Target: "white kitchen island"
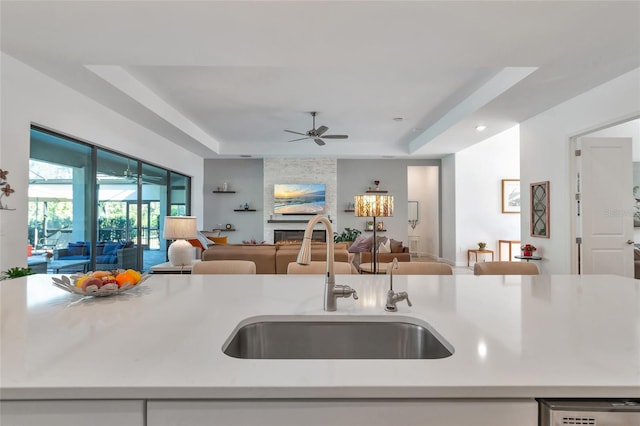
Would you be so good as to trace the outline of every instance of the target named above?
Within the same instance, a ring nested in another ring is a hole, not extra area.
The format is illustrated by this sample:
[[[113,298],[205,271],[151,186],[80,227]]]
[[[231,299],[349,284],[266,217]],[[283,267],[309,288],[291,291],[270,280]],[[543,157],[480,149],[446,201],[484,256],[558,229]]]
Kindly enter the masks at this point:
[[[322,311],[323,280],[322,276],[155,275],[130,292],[108,298],[81,298],[51,286],[50,276],[38,275],[0,282],[1,324],[0,392],[1,424],[87,424],[149,425],[350,424],[467,424],[482,425],[537,425],[536,397],[604,398],[640,398],[640,281],[614,276],[395,276],[394,291],[408,291],[413,307],[400,302],[397,314],[383,311],[389,278],[382,275],[338,276],[337,284],[348,284],[358,291],[359,299],[338,299],[338,312]],[[252,317],[284,316],[377,316],[407,318],[429,325],[455,349],[451,357],[429,360],[264,360],[231,358],[221,349],[239,323]],[[42,413],[48,415],[46,423],[37,423]]]

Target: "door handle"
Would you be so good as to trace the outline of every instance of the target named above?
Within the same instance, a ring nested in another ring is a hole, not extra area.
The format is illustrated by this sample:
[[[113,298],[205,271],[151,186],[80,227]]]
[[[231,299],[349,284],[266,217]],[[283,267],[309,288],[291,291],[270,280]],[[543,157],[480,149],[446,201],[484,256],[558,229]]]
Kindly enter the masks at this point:
[[[628,240],[625,242],[629,245],[635,244],[634,243],[634,241],[630,240]]]

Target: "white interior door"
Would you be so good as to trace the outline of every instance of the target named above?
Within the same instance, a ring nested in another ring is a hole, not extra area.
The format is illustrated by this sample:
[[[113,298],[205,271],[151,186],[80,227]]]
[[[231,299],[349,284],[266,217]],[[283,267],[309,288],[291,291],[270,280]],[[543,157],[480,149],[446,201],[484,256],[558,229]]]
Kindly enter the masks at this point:
[[[581,149],[581,176],[582,272],[586,274],[612,274],[633,277],[633,217],[635,201],[633,195],[632,156],[632,138],[590,138],[579,138]]]

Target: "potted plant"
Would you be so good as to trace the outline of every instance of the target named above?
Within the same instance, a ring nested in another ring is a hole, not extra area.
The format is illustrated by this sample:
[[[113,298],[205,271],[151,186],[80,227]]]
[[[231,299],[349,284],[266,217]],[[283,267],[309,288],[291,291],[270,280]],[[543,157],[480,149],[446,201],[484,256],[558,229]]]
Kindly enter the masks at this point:
[[[536,247],[531,244],[528,243],[522,246],[521,247],[521,251],[522,249],[523,256],[528,257],[532,256],[533,254],[537,249]]]
[[[487,245],[486,242],[480,242],[479,241],[478,246],[480,250],[485,250]]]
[[[372,221],[367,221],[366,226],[367,224],[367,230],[373,230],[374,224],[374,222]]]
[[[4,274],[0,279],[1,280],[11,279],[20,277],[34,274],[34,272],[32,272],[30,268],[16,267],[12,267],[14,268],[9,268],[8,270],[1,272]]]
[[[349,227],[345,228],[343,232],[341,233],[334,232],[334,242],[353,242],[361,233],[361,231],[353,228],[347,228]]]

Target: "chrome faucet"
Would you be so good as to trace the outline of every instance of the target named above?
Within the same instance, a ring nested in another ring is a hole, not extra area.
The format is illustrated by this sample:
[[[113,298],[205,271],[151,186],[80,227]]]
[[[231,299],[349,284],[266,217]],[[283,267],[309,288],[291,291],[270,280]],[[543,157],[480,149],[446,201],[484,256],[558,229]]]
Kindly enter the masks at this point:
[[[311,237],[313,232],[313,228],[316,223],[321,222],[325,225],[326,231],[326,244],[327,248],[326,261],[327,268],[326,273],[324,295],[324,311],[336,311],[337,307],[337,297],[343,297],[347,298],[351,296],[355,299],[358,299],[356,290],[346,285],[335,285],[334,260],[334,246],[332,226],[330,220],[323,216],[317,215],[308,222],[304,235],[302,244],[297,259],[297,263],[303,265],[309,265],[311,261]]]
[[[398,268],[398,262],[397,258],[394,258],[391,268],[388,268],[387,272],[390,274],[390,288],[387,294],[387,299],[385,307],[385,310],[391,312],[396,312],[397,308],[396,303],[405,300],[406,300],[409,307],[413,306],[409,299],[407,292],[401,292],[395,293],[393,290],[393,270]]]

